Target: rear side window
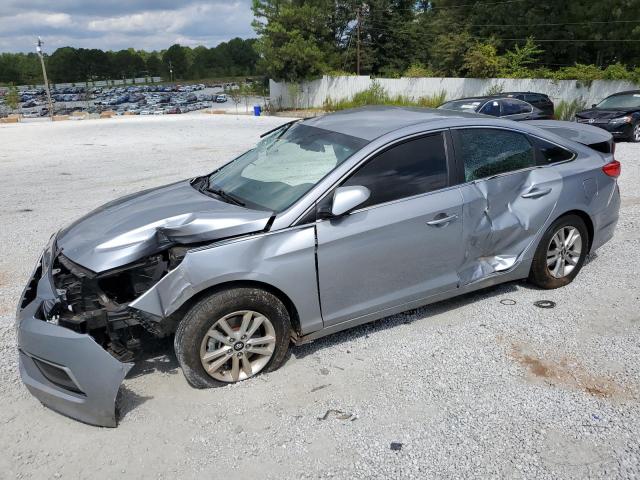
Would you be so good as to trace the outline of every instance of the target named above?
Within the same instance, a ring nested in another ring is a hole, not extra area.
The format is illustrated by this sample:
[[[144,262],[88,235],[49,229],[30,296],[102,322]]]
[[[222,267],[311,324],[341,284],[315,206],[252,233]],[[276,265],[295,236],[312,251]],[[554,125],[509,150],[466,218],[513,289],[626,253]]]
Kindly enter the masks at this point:
[[[392,147],[373,158],[353,174],[343,185],[348,186],[360,185],[369,188],[371,195],[363,207],[374,205],[430,192],[448,186],[448,181],[446,157],[444,142],[444,138],[442,134],[435,134],[408,141]]]
[[[465,181],[472,181],[508,172],[535,166],[535,157],[533,147],[525,135],[508,130],[488,129],[462,129],[455,130],[456,142],[456,154],[463,161]]]
[[[574,153],[562,147],[538,138],[533,137],[533,140],[539,152],[537,164],[540,165],[544,165],[571,160],[575,155]]]
[[[520,114],[529,113],[532,111],[531,106],[528,104],[519,100],[513,99],[506,99],[502,101],[502,112],[503,116]]]

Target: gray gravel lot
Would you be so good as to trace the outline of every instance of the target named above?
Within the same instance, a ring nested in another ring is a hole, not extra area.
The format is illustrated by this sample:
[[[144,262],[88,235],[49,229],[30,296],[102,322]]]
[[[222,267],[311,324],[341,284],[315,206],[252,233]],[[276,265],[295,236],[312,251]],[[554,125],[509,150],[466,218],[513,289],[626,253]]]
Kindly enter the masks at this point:
[[[286,120],[282,118],[190,115],[0,126],[0,221],[0,478],[346,478],[631,478],[640,476],[640,145],[618,144],[616,157],[623,163],[621,217],[615,238],[594,255],[573,284],[555,291],[539,291],[522,282],[504,285],[395,316],[295,348],[283,369],[236,385],[210,390],[194,390],[187,385],[168,346],[161,345],[146,355],[123,385],[120,406],[123,416],[117,429],[92,428],[45,409],[21,385],[17,371],[13,313],[20,293],[43,245],[52,232],[94,207],[124,194],[208,171],[255,143],[259,134]],[[556,309],[542,310],[531,304],[542,298],[557,302]],[[401,450],[391,450],[390,442],[401,442]],[[506,298],[515,300],[515,305],[500,304]]]

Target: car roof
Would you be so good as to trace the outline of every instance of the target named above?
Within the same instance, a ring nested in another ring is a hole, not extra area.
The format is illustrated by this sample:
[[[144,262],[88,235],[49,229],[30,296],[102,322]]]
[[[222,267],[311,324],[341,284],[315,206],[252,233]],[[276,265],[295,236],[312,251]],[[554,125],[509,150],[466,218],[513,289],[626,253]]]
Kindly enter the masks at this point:
[[[607,98],[615,96],[625,95],[634,94],[640,94],[640,90],[631,90],[627,91],[619,92],[613,94],[608,97]]]
[[[548,95],[544,93],[527,91],[510,91],[508,92],[503,92],[499,95],[539,95],[543,96],[548,97]]]
[[[372,140],[395,130],[412,125],[422,123],[438,123],[443,120],[452,119],[487,118],[483,115],[458,111],[422,108],[415,107],[377,106],[369,106],[346,110],[304,120],[303,124],[368,140]]]

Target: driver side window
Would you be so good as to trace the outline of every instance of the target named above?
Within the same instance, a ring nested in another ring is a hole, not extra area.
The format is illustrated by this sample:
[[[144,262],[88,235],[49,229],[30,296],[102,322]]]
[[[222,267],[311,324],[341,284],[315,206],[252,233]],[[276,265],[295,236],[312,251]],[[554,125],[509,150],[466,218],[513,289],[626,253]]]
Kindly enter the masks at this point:
[[[360,208],[427,193],[447,186],[448,182],[447,165],[443,134],[438,133],[410,140],[394,145],[376,156],[361,167],[349,178],[345,182],[342,186],[365,186],[370,190],[371,194],[369,198]]]

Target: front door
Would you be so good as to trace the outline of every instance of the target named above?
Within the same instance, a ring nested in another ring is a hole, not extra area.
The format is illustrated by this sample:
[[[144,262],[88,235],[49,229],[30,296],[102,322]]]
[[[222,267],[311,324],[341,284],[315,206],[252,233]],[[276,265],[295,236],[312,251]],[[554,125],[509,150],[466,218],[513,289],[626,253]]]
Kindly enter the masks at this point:
[[[344,182],[343,186],[362,185],[370,189],[372,197],[355,211],[342,217],[324,220],[317,223],[319,293],[325,326],[333,325],[350,319],[391,308],[445,291],[457,288],[458,278],[456,270],[464,255],[462,236],[462,199],[459,189],[450,185],[443,133],[436,133],[397,144],[371,159]]]

